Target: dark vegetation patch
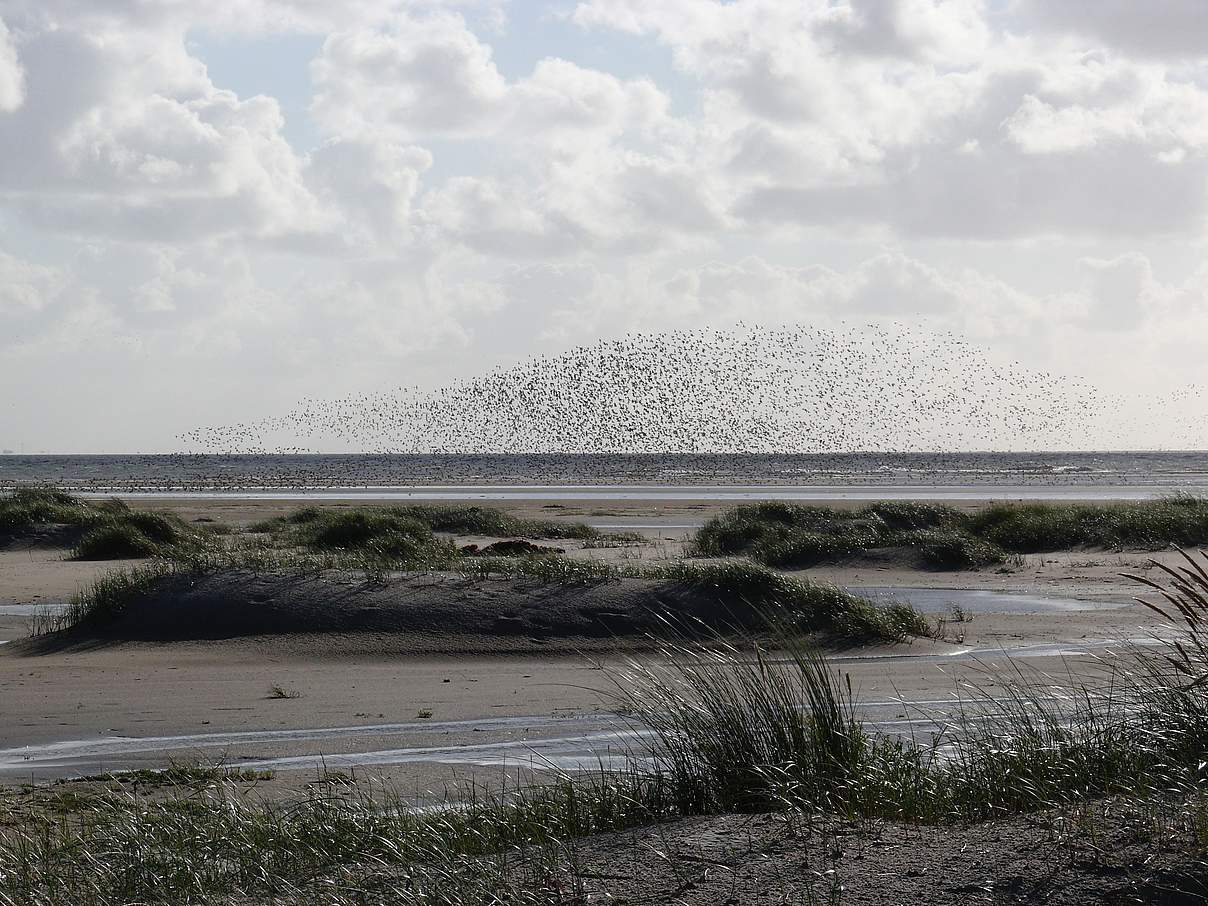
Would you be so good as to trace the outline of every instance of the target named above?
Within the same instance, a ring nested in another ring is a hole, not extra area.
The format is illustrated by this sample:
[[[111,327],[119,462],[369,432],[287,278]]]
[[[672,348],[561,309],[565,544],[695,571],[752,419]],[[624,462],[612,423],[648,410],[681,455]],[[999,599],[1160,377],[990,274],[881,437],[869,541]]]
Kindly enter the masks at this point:
[[[147,558],[158,552],[160,546],[148,537],[135,526],[118,522],[110,522],[88,529],[73,550],[73,559],[82,560],[102,560],[140,558]]]
[[[121,500],[88,501],[53,488],[27,487],[18,489],[0,498],[0,543],[47,544],[57,546],[71,546],[73,559],[94,560],[149,557],[199,543],[206,537],[217,535],[220,531],[210,527],[190,527],[176,516],[133,510]]]
[[[538,545],[523,539],[511,539],[495,542],[480,548],[477,544],[471,544],[458,548],[459,553],[466,556],[486,556],[503,557],[560,555],[565,553],[565,549],[549,546]]]
[[[305,507],[287,515],[253,524],[250,529],[254,532],[278,532],[323,522],[340,513],[370,520],[388,518],[423,524],[431,531],[451,534],[509,538],[594,540],[603,537],[602,533],[586,524],[545,520],[524,519],[492,507],[412,505],[333,510],[313,506]]]
[[[219,783],[253,783],[271,780],[275,775],[273,771],[244,769],[223,764],[211,764],[178,762],[161,769],[141,769],[111,772],[55,781],[56,786],[98,783],[132,787],[184,787],[197,789]]]
[[[1187,547],[1208,543],[1208,498],[1183,495],[1153,501],[1106,505],[1071,504],[1067,505],[1025,504],[995,505],[973,514],[968,521],[968,531],[1006,550],[1023,553],[1060,550],[1080,547],[1158,549],[1173,546]]]
[[[884,641],[929,634],[933,627],[911,607],[898,604],[880,606],[834,587],[804,582],[751,563],[681,564],[627,571],[598,562],[545,555],[513,558],[471,558],[457,572],[374,572],[358,575],[346,569],[267,569],[229,562],[196,566],[164,560],[109,574],[78,595],[58,619],[41,627],[46,644],[57,645],[76,640],[179,640],[285,634],[340,633],[390,634],[401,645],[418,650],[489,650],[498,643],[509,649],[539,647],[553,640],[592,639],[605,643],[628,638],[627,646],[670,630],[687,634],[742,632],[763,625],[768,613],[795,632]]]
[[[369,552],[383,558],[435,565],[451,562],[458,555],[455,546],[447,540],[437,539],[427,524],[414,518],[383,510],[330,510],[299,523],[294,533],[294,540],[303,547],[320,551],[351,550]]]
[[[407,506],[389,508],[398,515],[416,519],[428,525],[432,530],[462,535],[482,535],[490,537],[510,537],[557,540],[565,539],[586,540],[600,537],[601,533],[587,524],[520,518],[493,507],[465,506]]]
[[[1091,903],[1179,906],[1202,903],[1208,888],[1202,845],[1192,837],[1157,840],[1147,819],[1112,801],[1095,810],[1059,811],[968,826],[923,826],[784,812],[679,817],[660,781],[563,780],[493,796],[489,790],[465,788],[465,808],[425,814],[391,794],[365,792],[365,784],[340,782],[330,772],[314,783],[318,789],[280,801],[259,801],[233,782],[147,791],[41,788],[0,795],[0,854],[9,870],[0,874],[0,894],[7,902],[45,906],[206,903],[347,906],[388,903],[410,906],[576,906],[593,903],[698,906],[729,904],[824,904],[835,906],[1010,904],[1014,906],[1084,906]]]
[[[997,504],[969,514],[941,505],[904,502],[883,502],[853,510],[770,502],[735,508],[709,521],[696,535],[696,551],[705,556],[744,555],[773,566],[791,568],[899,553],[918,567],[937,570],[976,569],[1004,562],[1011,555],[1088,547],[1157,549],[1173,545],[1186,546],[1208,543],[1208,499],[1186,496],[1144,502],[1095,505],[1035,504]]]
[[[79,540],[86,530],[121,510],[123,506],[119,501],[106,501],[90,504],[54,488],[44,487],[22,487],[0,497],[0,547],[12,544],[56,546],[69,546]]]

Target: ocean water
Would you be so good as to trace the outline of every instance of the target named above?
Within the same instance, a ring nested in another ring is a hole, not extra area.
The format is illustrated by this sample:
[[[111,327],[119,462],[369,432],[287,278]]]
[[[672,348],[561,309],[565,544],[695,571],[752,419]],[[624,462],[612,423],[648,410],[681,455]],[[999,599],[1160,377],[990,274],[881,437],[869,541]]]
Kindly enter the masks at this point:
[[[0,455],[0,487],[41,483],[92,493],[330,493],[345,491],[404,496],[499,496],[504,494],[559,497],[576,490],[591,496],[650,496],[654,494],[695,495],[789,496],[798,488],[804,498],[846,489],[857,495],[893,489],[914,497],[928,489],[1034,491],[1031,496],[1061,496],[1064,489],[1101,497],[1119,489],[1131,497],[1173,492],[1208,493],[1208,451],[1144,452],[824,454],[772,455],[709,454],[483,455],[319,454],[295,455]]]

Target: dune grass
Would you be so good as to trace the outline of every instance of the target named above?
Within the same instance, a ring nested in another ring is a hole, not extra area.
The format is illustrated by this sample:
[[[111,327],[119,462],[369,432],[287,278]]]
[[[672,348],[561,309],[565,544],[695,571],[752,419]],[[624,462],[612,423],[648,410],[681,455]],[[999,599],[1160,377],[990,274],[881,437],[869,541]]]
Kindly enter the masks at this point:
[[[107,560],[151,557],[159,551],[159,545],[148,537],[135,526],[115,521],[94,527],[86,533],[72,550],[72,559],[81,560]]]
[[[1062,550],[1080,547],[1157,549],[1171,546],[1188,547],[1208,543],[1208,498],[1183,495],[1150,501],[1104,505],[1003,504],[987,507],[968,519],[968,531],[1005,550],[1022,553]]]
[[[102,560],[148,557],[177,548],[201,543],[201,534],[192,529],[176,516],[130,510],[120,503],[104,513],[83,536],[72,550],[72,560]]]
[[[842,560],[886,548],[910,548],[919,566],[935,569],[979,568],[1004,561],[1006,552],[963,531],[963,515],[951,508],[927,504],[884,502],[853,511],[772,501],[732,509],[708,521],[695,535],[696,552],[705,556],[745,555],[772,566],[792,568]]]
[[[362,547],[351,546],[300,552],[263,544],[191,546],[160,555],[133,567],[112,571],[77,593],[63,613],[38,619],[33,628],[34,636],[78,628],[97,628],[118,618],[132,601],[153,595],[162,579],[181,574],[197,577],[230,570],[312,576],[334,573],[358,576],[368,584],[381,584],[405,572],[436,570],[454,572],[475,579],[529,579],[543,583],[573,586],[640,578],[656,584],[653,594],[687,591],[696,599],[712,600],[716,611],[716,626],[742,631],[761,626],[767,614],[774,614],[797,634],[820,634],[855,641],[901,641],[935,634],[936,628],[920,613],[905,603],[878,604],[828,584],[808,582],[747,561],[669,563],[648,565],[620,564],[555,555],[524,557],[458,557],[452,546],[437,539],[390,549],[377,544],[382,535],[369,534],[375,541]],[[344,544],[350,529],[341,525],[338,536]]]
[[[39,618],[31,629],[35,636],[80,627],[100,626],[118,619],[129,605],[146,596],[151,595],[163,578],[179,573],[182,567],[173,561],[155,557],[145,563],[108,572],[75,594],[61,613]]]
[[[269,533],[287,531],[292,527],[306,527],[332,519],[338,514],[351,518],[373,521],[392,519],[425,525],[431,531],[460,535],[557,540],[598,540],[607,536],[584,523],[525,519],[492,507],[466,506],[409,505],[338,509],[307,506],[287,515],[253,524],[249,529],[254,532]]]
[[[1118,661],[1105,662],[1103,684],[1064,683],[1019,669],[1014,679],[993,692],[965,687],[963,707],[933,734],[910,739],[872,732],[858,721],[848,685],[814,648],[776,621],[774,643],[717,638],[706,644],[684,637],[667,639],[655,656],[636,660],[614,677],[616,708],[655,734],[649,752],[685,800],[678,804],[688,812],[789,809],[841,815],[854,820],[883,819],[923,823],[977,821],[1043,810],[1107,796],[1195,798],[1208,754],[1208,571],[1190,557],[1184,569],[1166,569],[1167,583],[1137,577],[1163,595],[1162,613],[1183,631],[1167,648],[1131,650]]]
[[[387,508],[393,513],[402,517],[416,519],[428,525],[432,530],[456,534],[555,540],[592,540],[601,538],[603,534],[585,523],[520,518],[496,508],[475,506],[438,506],[417,505]]]
[[[696,551],[703,556],[745,555],[772,566],[796,568],[863,556],[879,550],[898,549],[907,551],[918,567],[937,570],[976,569],[1003,563],[1012,555],[1088,547],[1157,549],[1173,545],[1186,546],[1208,543],[1208,499],[1188,495],[1141,502],[1097,505],[1036,504],[996,504],[970,514],[940,505],[903,502],[883,502],[852,510],[774,502],[737,507],[709,521],[695,536]]]
[[[819,633],[854,640],[897,641],[934,635],[935,629],[922,614],[909,605],[898,602],[878,604],[830,585],[787,576],[759,564],[743,561],[720,562],[678,561],[647,565],[617,565],[598,560],[587,560],[556,555],[528,558],[473,558],[457,564],[456,571],[479,577],[524,577],[552,583],[581,584],[632,578],[652,580],[670,588],[687,589],[716,599],[723,613],[719,624],[745,630],[763,624],[767,614],[776,614],[783,627],[791,627],[795,633]]]
[[[40,525],[51,524],[80,525],[87,524],[95,517],[93,508],[86,506],[77,498],[51,487],[32,486],[18,488],[0,497],[0,537],[16,535],[29,531]]]
[[[384,511],[362,510],[326,511],[299,524],[295,536],[298,543],[305,547],[316,550],[358,550],[368,552],[383,558],[393,558],[402,561],[444,562],[456,557],[456,549],[451,542],[436,538],[428,525],[416,519]]]
[[[0,540],[25,537],[40,530],[55,527],[74,529],[75,542],[69,555],[76,560],[98,560],[144,558],[199,544],[222,531],[217,525],[200,529],[189,526],[176,516],[135,510],[119,499],[89,501],[51,487],[23,487],[0,498]]]
[[[156,801],[121,793],[77,799],[71,817],[43,824],[0,820],[0,902],[54,904],[250,902],[452,904],[543,904],[572,901],[563,867],[577,837],[652,823],[674,813],[657,780],[633,773],[601,773],[596,777],[566,778],[541,787],[494,790],[466,786],[459,790],[460,808],[433,812],[419,811],[388,791],[355,789],[337,796],[329,791],[280,804],[249,799],[227,785],[209,785],[186,797]]]

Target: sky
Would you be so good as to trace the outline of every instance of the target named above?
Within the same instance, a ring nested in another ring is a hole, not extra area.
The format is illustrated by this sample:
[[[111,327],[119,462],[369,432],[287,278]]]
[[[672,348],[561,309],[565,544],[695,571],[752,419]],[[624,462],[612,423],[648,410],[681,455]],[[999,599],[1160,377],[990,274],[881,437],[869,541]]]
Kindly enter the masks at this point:
[[[344,397],[404,386],[432,387],[607,337],[733,324],[902,325],[958,335],[1006,362],[1086,379],[1110,392],[1170,393],[1208,381],[1208,15],[1201,0],[354,0],[0,0],[0,450],[68,452],[172,451],[193,427],[272,417],[304,398]]]

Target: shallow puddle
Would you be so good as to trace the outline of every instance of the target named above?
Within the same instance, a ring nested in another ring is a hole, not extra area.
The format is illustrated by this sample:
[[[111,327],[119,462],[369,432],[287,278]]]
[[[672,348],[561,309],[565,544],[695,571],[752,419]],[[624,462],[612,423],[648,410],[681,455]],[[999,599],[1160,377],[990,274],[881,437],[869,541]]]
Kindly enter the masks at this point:
[[[859,586],[844,586],[848,592],[876,601],[896,601],[909,604],[924,612],[931,613],[948,612],[955,606],[972,613],[1040,614],[1120,609],[1129,606],[1130,602],[1094,601],[1065,597],[976,589],[955,589],[923,587]]]

